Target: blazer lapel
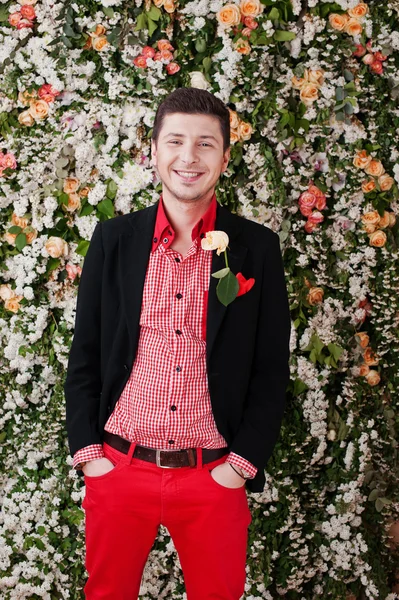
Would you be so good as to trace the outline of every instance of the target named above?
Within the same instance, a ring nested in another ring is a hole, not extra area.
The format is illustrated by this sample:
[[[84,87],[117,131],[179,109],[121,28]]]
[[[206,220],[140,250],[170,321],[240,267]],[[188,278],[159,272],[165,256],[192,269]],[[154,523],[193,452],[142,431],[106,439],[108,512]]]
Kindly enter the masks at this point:
[[[134,355],[136,350],[139,334],[139,326],[143,291],[145,278],[152,242],[158,203],[158,202],[144,210],[131,213],[129,222],[132,228],[132,233],[123,233],[119,235],[119,279],[121,287],[121,307],[126,317],[128,331],[133,347]],[[227,209],[218,204],[216,216],[215,229],[225,231],[229,237],[228,258],[230,268],[234,274],[240,272],[248,249],[234,241],[241,228],[240,220]],[[210,281],[208,298],[206,340],[206,349],[207,361],[209,361],[213,345],[227,309],[218,299],[216,293],[216,287],[218,280],[211,276]],[[216,251],[212,251],[212,273],[225,267],[224,253],[218,256]]]

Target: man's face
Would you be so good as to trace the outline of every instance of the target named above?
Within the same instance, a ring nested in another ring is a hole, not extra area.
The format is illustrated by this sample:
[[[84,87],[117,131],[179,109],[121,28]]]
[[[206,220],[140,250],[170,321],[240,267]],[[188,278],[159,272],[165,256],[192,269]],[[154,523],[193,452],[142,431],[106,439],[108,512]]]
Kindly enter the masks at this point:
[[[215,116],[196,114],[174,113],[165,116],[159,135],[157,145],[151,141],[152,160],[163,185],[163,197],[176,199],[182,201],[210,200],[214,192],[215,185],[221,173],[226,170],[230,154],[230,147],[223,154],[223,140],[219,122]]]

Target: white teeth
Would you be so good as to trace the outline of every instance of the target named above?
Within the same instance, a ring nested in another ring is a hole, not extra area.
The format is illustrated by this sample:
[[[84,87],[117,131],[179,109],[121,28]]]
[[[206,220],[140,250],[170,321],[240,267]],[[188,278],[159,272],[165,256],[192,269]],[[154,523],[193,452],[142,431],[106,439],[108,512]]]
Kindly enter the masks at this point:
[[[177,173],[181,176],[188,178],[192,178],[197,176],[201,174],[202,173],[191,173],[181,172],[177,171]]]

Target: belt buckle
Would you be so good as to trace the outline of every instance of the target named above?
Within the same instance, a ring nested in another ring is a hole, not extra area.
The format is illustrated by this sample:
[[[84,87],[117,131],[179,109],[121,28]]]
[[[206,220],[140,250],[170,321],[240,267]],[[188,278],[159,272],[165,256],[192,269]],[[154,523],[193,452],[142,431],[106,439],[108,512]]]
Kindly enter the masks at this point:
[[[177,467],[162,465],[160,462],[160,452],[164,450],[156,449],[156,464],[158,467],[170,469],[177,468],[179,467]]]

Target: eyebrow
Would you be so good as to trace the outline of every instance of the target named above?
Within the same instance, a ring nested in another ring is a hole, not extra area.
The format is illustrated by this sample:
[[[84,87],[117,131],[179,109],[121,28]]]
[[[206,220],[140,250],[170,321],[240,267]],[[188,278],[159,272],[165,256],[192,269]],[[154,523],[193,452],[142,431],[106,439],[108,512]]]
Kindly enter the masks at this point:
[[[218,142],[218,141],[214,136],[210,135],[199,135],[201,136],[197,136],[201,139],[212,139]],[[184,138],[185,136],[184,134],[174,133],[168,133],[165,137],[165,138],[169,136]]]

